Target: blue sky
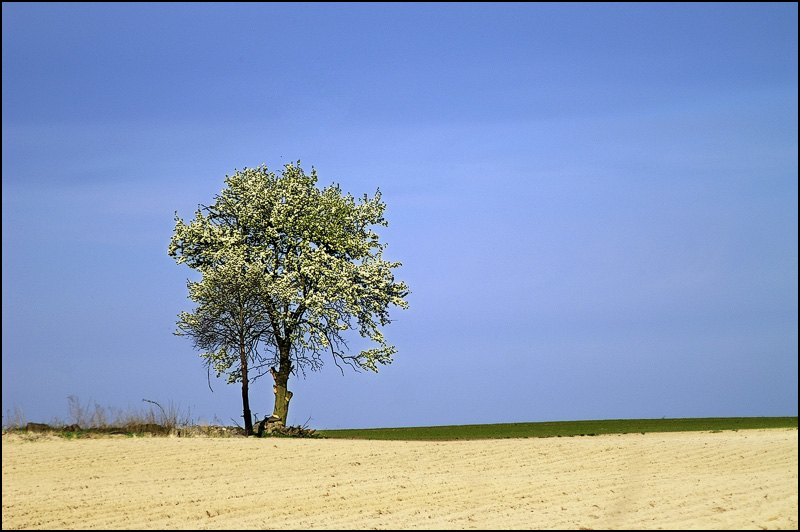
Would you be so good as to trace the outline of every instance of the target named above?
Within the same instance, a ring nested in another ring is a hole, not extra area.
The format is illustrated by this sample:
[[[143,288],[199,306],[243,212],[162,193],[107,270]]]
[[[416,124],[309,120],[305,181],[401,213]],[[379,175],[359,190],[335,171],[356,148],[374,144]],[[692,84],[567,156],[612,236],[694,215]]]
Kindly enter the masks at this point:
[[[394,363],[374,373],[339,372],[333,363],[294,381],[289,423],[324,429],[590,419],[798,415],[798,4],[757,4],[56,4],[2,3],[2,416],[20,407],[29,422],[68,418],[68,395],[106,407],[141,409],[143,398],[177,405],[199,419],[241,422],[241,388],[212,378],[210,392],[202,362],[188,340],[173,335],[177,313],[191,308],[184,282],[194,273],[166,256],[175,210],[185,220],[222,190],[225,174],[264,163],[275,171],[292,160],[317,169],[320,187],[335,182],[356,197],[380,189],[387,205],[386,258],[404,263],[395,276],[410,285],[409,311],[396,310],[384,336],[399,349]],[[262,416],[272,411],[272,382],[265,378],[251,387],[252,410]]]

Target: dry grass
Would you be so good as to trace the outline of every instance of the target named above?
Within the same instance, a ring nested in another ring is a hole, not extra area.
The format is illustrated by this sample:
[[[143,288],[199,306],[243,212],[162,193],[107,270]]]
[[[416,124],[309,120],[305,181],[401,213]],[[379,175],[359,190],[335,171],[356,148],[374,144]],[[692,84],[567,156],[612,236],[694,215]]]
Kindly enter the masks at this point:
[[[69,433],[81,432],[101,434],[118,433],[138,434],[147,433],[168,435],[182,430],[185,434],[210,432],[209,428],[199,429],[197,424],[193,421],[190,410],[183,410],[170,401],[165,409],[159,402],[147,399],[141,400],[147,406],[137,409],[121,409],[110,407],[104,407],[91,400],[85,403],[81,402],[76,396],[68,396],[69,419],[65,422],[57,417],[46,424],[38,423],[28,423],[22,409],[16,405],[13,412],[8,411],[4,420],[3,431],[19,431],[27,429],[34,432]]]

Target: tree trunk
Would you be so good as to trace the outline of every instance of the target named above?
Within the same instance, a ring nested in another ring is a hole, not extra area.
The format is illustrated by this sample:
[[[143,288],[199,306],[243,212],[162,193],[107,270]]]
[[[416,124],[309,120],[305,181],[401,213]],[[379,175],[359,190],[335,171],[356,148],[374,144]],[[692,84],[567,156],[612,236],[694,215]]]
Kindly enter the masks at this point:
[[[275,395],[275,401],[273,411],[273,416],[281,419],[276,422],[285,426],[287,422],[288,415],[289,403],[292,395],[291,391],[287,390],[288,372],[284,376],[281,372],[277,374],[276,383],[273,388]]]
[[[290,349],[286,346],[280,346],[280,361],[279,368],[276,372],[272,367],[271,372],[275,382],[273,389],[275,396],[275,401],[273,411],[273,416],[281,418],[277,423],[287,426],[289,403],[293,393],[287,389],[288,380],[291,370],[291,361],[289,355]]]
[[[243,411],[245,434],[250,437],[255,432],[253,431],[252,418],[249,402],[249,388],[247,364],[247,357],[243,354],[241,355],[242,377],[242,389]]]

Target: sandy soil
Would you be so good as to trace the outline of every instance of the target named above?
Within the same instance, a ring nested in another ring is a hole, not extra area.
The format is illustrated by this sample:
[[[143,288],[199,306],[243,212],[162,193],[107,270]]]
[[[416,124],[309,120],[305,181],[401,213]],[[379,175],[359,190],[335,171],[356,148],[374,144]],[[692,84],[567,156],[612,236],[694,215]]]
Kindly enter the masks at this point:
[[[564,438],[431,442],[218,438],[120,438],[25,441],[21,436],[2,436],[2,528],[215,528],[542,529],[798,529],[798,431],[790,429],[707,433],[657,433]]]

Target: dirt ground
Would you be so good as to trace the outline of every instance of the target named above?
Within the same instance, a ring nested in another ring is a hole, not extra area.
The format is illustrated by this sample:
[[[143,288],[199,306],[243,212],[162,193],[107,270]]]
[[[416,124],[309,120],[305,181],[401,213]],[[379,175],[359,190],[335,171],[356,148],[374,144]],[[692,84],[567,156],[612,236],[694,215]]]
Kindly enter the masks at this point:
[[[798,429],[782,429],[569,437],[437,442],[228,438],[113,438],[66,440],[45,437],[31,442],[18,435],[2,436],[2,528],[195,529],[203,528],[316,529],[798,529]]]

